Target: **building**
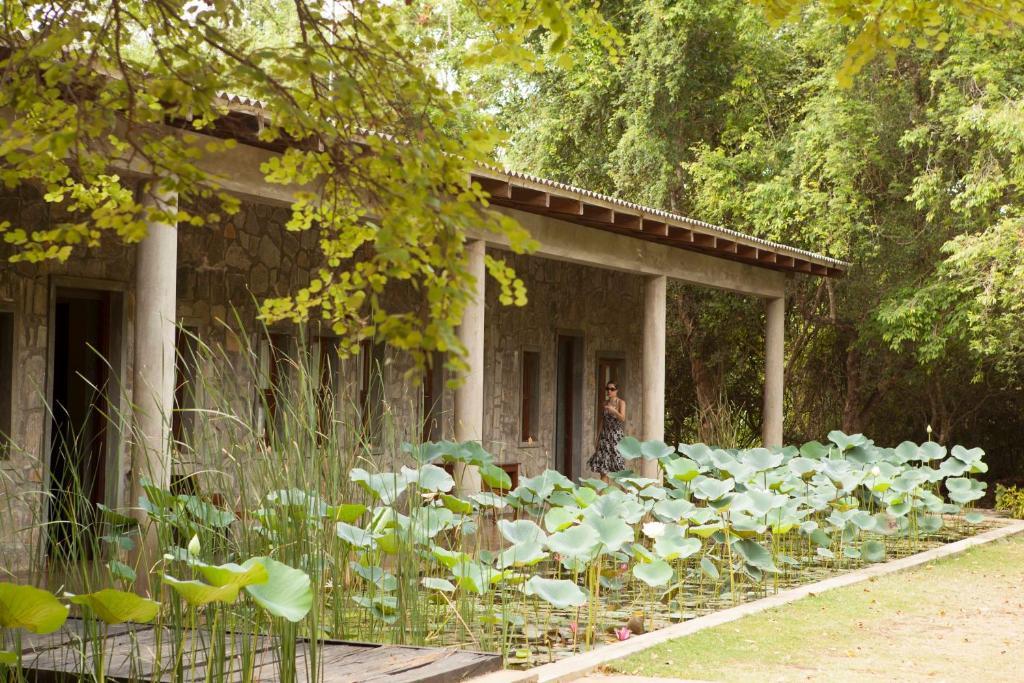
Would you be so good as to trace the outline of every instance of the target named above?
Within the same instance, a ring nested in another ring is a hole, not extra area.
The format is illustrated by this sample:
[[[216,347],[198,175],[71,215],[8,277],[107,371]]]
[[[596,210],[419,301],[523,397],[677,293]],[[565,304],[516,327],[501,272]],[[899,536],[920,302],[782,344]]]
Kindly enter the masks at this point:
[[[662,438],[664,418],[666,286],[668,278],[762,299],[767,313],[763,435],[766,445],[782,444],[784,316],[787,279],[794,276],[835,277],[846,268],[842,262],[675,215],[530,176],[482,168],[473,177],[493,196],[493,202],[527,228],[540,246],[534,255],[509,255],[530,293],[524,308],[502,307],[484,281],[484,253],[508,247],[483,234],[470,236],[469,255],[478,290],[460,329],[471,369],[458,389],[446,389],[443,373],[435,369],[420,388],[402,379],[409,360],[368,344],[357,363],[337,369],[337,387],[365,410],[378,411],[385,395],[402,439],[441,438],[482,441],[501,463],[516,463],[525,476],[553,467],[573,477],[585,476],[584,464],[595,446],[600,390],[609,378],[619,382],[628,403],[627,432],[645,440]],[[15,530],[47,517],[46,502],[32,491],[58,491],[62,477],[77,475],[93,501],[121,507],[136,500],[140,469],[164,484],[186,463],[171,464],[168,444],[187,421],[184,404],[203,397],[175,395],[191,370],[174,349],[194,336],[223,350],[228,363],[259,365],[256,374],[272,386],[276,356],[297,344],[293,329],[257,334],[255,299],[295,290],[319,261],[315,234],[286,232],[288,189],[263,183],[258,164],[276,152],[250,143],[206,160],[210,172],[243,200],[243,211],[214,227],[198,229],[153,224],[140,245],[113,243],[76,254],[65,263],[0,265],[0,432],[10,436],[0,462],[6,505],[13,511],[14,527],[0,530],[0,546],[15,547]],[[46,226],[55,208],[26,190],[0,195],[0,216]],[[84,453],[76,471],[61,459],[59,443],[74,433]],[[267,385],[234,388],[243,415]],[[329,359],[330,337],[310,335],[311,347],[321,359]],[[382,388],[373,389],[369,368],[384,367]],[[238,327],[253,336],[241,341],[227,324],[237,312]],[[237,104],[240,117],[253,108]],[[270,419],[256,410],[252,420]],[[480,486],[468,477],[463,486]]]

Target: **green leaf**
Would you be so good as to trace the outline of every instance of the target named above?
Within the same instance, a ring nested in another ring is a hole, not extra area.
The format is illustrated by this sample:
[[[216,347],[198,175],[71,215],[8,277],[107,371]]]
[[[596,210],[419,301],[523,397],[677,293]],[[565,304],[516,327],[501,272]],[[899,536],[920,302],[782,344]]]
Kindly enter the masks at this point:
[[[0,665],[15,666],[18,664],[20,657],[17,652],[5,651],[0,651]]]
[[[371,548],[374,544],[374,535],[368,530],[349,524],[342,522],[338,522],[335,526],[337,536],[346,543],[355,547],[364,548]]]
[[[454,496],[446,494],[441,494],[441,499],[444,507],[453,512],[460,514],[470,514],[474,511],[471,503]]]
[[[51,593],[34,587],[4,582],[0,582],[0,627],[13,629],[22,628],[35,634],[46,634],[56,631],[64,624],[68,614],[68,608],[59,602]]]
[[[455,481],[443,468],[427,463],[416,470],[402,467],[402,477],[410,483],[414,483],[421,489],[432,492],[442,492],[447,493],[455,487]]]
[[[576,508],[555,507],[548,510],[544,517],[544,525],[549,533],[561,531],[573,525],[580,517],[580,510]]]
[[[448,593],[452,593],[456,590],[456,586],[446,579],[435,577],[423,577],[421,580],[421,586],[430,590],[435,590]]]
[[[501,552],[496,560],[496,566],[500,568],[531,566],[539,562],[549,556],[544,551],[540,542],[534,541],[530,542],[525,542],[513,545]]]
[[[700,563],[701,571],[709,578],[714,581],[716,581],[720,578],[720,574],[714,562],[708,557],[706,556],[701,559]]]
[[[968,523],[973,524],[977,524],[981,523],[985,520],[985,516],[979,512],[974,511],[966,514],[964,518]]]
[[[758,543],[749,539],[740,539],[733,542],[733,546],[743,557],[747,563],[765,571],[775,571],[775,565],[771,554],[768,550]]]
[[[883,542],[876,540],[870,540],[863,543],[861,550],[862,559],[870,563],[876,563],[884,561],[886,556],[885,546]]]
[[[542,541],[547,537],[543,530],[535,523],[530,520],[519,520],[511,521],[503,519],[498,521],[498,529],[502,536],[509,542],[514,544],[521,543]]]
[[[562,609],[573,607],[580,607],[588,603],[587,595],[574,582],[567,580],[548,579],[538,576],[534,576],[526,582],[524,589],[527,595],[537,596],[557,608]]]
[[[549,549],[554,552],[568,558],[580,558],[589,560],[596,554],[601,542],[599,534],[592,526],[579,525],[551,535],[546,542]]]
[[[632,572],[635,577],[652,587],[666,586],[673,576],[673,569],[668,563],[662,560],[658,560],[650,563],[640,563],[633,566]]]
[[[335,506],[328,506],[327,516],[334,521],[351,524],[364,514],[367,510],[366,505],[356,504],[343,504]]]
[[[255,602],[274,616],[283,618],[291,622],[301,621],[312,608],[313,596],[309,576],[304,572],[267,557],[257,557],[246,561],[242,566],[247,567],[257,563],[262,564],[266,571],[268,578],[264,583],[246,586],[245,590],[250,594]]]
[[[479,471],[482,481],[488,485],[491,489],[506,491],[510,489],[512,484],[511,479],[507,472],[499,466],[489,463],[480,466]]]
[[[617,552],[625,543],[631,543],[634,539],[634,530],[621,519],[617,517],[611,518],[593,517],[586,520],[583,524],[590,527],[595,531],[602,546],[602,552],[611,553]]]
[[[174,591],[193,607],[201,607],[214,602],[218,602],[226,604],[233,604],[237,599],[241,586],[230,584],[222,586],[214,586],[195,580],[179,580],[172,576],[163,574],[163,583]]]
[[[68,598],[71,603],[90,608],[100,620],[112,625],[128,622],[147,623],[155,618],[159,610],[159,603],[150,599],[142,597],[130,592],[111,589],[105,589],[100,591],[87,594],[72,596]]]

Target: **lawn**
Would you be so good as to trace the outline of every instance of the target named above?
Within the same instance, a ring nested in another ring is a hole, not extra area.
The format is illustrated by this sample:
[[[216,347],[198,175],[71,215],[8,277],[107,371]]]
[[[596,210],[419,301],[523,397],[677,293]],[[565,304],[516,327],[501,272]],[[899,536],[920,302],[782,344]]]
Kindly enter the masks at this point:
[[[658,646],[611,665],[616,672],[652,676],[734,681],[755,680],[965,680],[1021,680],[1024,658],[1024,537],[1017,536],[932,564],[816,596]]]

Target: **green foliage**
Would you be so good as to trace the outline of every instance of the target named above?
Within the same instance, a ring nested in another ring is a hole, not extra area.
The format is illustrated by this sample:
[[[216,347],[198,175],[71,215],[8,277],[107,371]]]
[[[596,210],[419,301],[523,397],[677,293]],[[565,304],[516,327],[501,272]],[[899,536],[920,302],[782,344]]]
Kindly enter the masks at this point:
[[[940,51],[950,42],[953,21],[959,20],[968,32],[981,37],[1009,35],[1016,27],[1024,26],[1024,8],[1015,0],[985,0],[977,2],[934,0],[751,0],[765,9],[767,16],[774,22],[797,21],[809,15],[811,20],[821,17],[830,22],[849,29],[851,37],[846,47],[844,60],[837,74],[838,81],[844,87],[851,87],[854,77],[880,53],[894,62],[898,50],[912,47]]]
[[[1009,513],[1013,517],[1019,519],[1024,519],[1024,490],[1016,486],[1005,486],[997,483],[995,491],[995,509]]]
[[[32,586],[20,585],[7,582],[0,582],[0,628],[9,629],[24,629],[33,633],[44,634],[53,632],[60,628],[66,620],[68,612],[67,607],[63,605],[49,592]]]
[[[342,7],[324,0],[194,3],[180,1],[75,0],[54,11],[36,0],[17,0],[5,4],[0,33],[0,108],[4,113],[0,181],[6,188],[35,184],[57,209],[51,224],[39,226],[0,221],[0,234],[13,249],[11,261],[60,261],[107,238],[137,243],[152,222],[175,222],[184,229],[210,224],[238,210],[239,201],[224,188],[240,143],[287,150],[267,157],[258,170],[269,184],[283,186],[294,199],[288,230],[316,232],[323,261],[306,286],[262,303],[266,321],[323,319],[342,337],[342,352],[353,352],[361,339],[373,337],[410,352],[420,366],[430,351],[450,351],[449,362],[458,370],[462,348],[454,331],[472,291],[465,250],[468,232],[500,234],[519,252],[532,247],[528,234],[512,220],[487,208],[487,193],[468,180],[471,169],[490,161],[499,135],[459,90],[448,88],[432,62],[442,37],[420,26],[409,3],[368,3]],[[467,2],[462,6],[487,28],[487,39],[463,47],[459,60],[532,70],[563,53],[579,24],[602,25],[593,5],[581,0],[523,0],[512,3]],[[504,304],[525,304],[524,284],[501,258],[486,259]],[[385,290],[408,282],[422,295],[423,305],[414,311],[388,309],[382,301]],[[257,113],[261,122],[257,140],[240,139],[226,123],[234,108]],[[154,175],[135,196],[131,171]],[[222,93],[240,94],[257,104],[231,105]],[[605,31],[604,45],[614,47],[613,32]]]

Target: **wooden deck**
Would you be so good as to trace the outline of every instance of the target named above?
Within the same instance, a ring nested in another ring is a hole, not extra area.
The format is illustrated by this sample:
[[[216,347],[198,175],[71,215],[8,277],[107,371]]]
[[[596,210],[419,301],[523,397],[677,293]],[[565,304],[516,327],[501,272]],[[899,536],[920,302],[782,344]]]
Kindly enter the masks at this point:
[[[176,635],[169,630],[138,625],[113,627],[102,643],[105,676],[109,681],[191,681],[211,679],[218,681],[247,681],[267,683],[280,681],[277,654],[269,637],[235,633],[224,647],[231,655],[221,658],[225,671],[208,671],[212,646],[207,631],[186,631],[182,648],[175,647]],[[296,682],[319,681],[323,683],[415,683],[421,681],[452,683],[500,670],[502,658],[498,655],[448,649],[326,641],[319,647],[316,679],[309,672],[308,642],[299,643],[296,661]],[[23,664],[29,680],[39,683],[62,683],[90,678],[96,669],[97,644],[83,641],[83,623],[70,618],[63,629],[52,635],[25,637],[22,642]],[[182,651],[179,679],[171,671],[175,651]]]

